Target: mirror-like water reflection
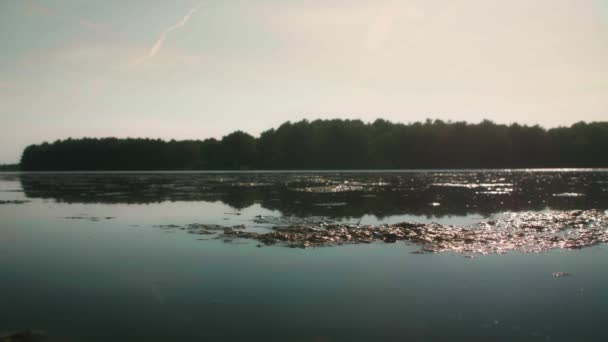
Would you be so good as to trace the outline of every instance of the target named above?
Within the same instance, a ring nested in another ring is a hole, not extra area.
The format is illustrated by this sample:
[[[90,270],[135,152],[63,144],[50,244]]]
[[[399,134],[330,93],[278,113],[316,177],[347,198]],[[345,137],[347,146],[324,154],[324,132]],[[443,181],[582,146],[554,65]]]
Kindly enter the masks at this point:
[[[367,215],[382,217],[398,215],[429,215],[433,216],[478,214],[485,215],[507,211],[555,209],[566,210],[571,209],[608,208],[608,182],[604,171],[571,172],[515,172],[503,171],[445,172],[395,172],[363,173],[341,172],[307,173],[246,173],[218,174],[214,173],[140,174],[91,173],[87,174],[25,174],[17,176],[27,198],[43,198],[69,203],[156,203],[166,201],[221,201],[237,211],[257,203],[267,210],[277,210],[285,215],[357,218]]]
[[[281,222],[326,222],[368,225],[409,221],[462,226],[503,217],[506,212],[548,212],[566,210],[608,210],[608,171],[584,170],[519,172],[479,171],[388,172],[176,173],[0,174],[0,235],[0,336],[5,332],[28,329],[44,330],[51,341],[308,341],[499,340],[604,341],[604,318],[608,316],[607,246],[603,244],[579,250],[558,250],[537,254],[512,253],[466,258],[453,253],[413,255],[420,247],[407,242],[346,245],[336,248],[257,248],[256,242],[236,240],[229,243],[176,228],[194,223],[232,227],[247,226],[246,231],[261,232]],[[571,276],[556,277],[564,271]]]

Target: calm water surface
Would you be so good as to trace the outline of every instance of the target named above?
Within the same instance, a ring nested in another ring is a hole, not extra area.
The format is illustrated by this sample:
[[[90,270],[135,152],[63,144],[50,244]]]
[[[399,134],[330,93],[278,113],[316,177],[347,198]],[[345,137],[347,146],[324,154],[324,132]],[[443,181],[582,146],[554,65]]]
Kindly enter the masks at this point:
[[[158,225],[201,223],[227,226],[244,225],[251,230],[268,230],[273,224],[256,222],[259,216],[286,221],[314,217],[332,221],[372,224],[414,221],[466,225],[500,216],[506,212],[587,209],[608,209],[608,171],[602,170],[479,171],[251,173],[124,173],[0,174],[0,201],[30,201],[0,204],[0,332],[28,329],[45,330],[54,341],[415,341],[422,340],[513,341],[605,341],[608,312],[608,250],[606,244],[577,250],[556,250],[539,254],[512,253],[468,258],[452,253],[413,255],[420,247],[401,242],[299,249],[276,246],[258,248],[255,242],[189,234],[179,229],[163,229]],[[571,277],[555,278],[552,272],[571,272]]]

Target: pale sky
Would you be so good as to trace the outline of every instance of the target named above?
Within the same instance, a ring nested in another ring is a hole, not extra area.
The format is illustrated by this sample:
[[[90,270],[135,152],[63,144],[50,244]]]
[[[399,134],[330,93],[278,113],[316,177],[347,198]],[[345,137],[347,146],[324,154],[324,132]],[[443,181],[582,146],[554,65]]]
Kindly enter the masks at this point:
[[[369,122],[379,117],[404,123],[432,118],[477,122],[486,118],[502,123],[516,122],[551,127],[581,121],[608,120],[608,0],[206,0],[139,0],[0,0],[0,163],[17,162],[25,145],[70,137],[142,137],[186,139],[218,138],[239,128],[255,135],[288,120],[327,118],[358,118]]]

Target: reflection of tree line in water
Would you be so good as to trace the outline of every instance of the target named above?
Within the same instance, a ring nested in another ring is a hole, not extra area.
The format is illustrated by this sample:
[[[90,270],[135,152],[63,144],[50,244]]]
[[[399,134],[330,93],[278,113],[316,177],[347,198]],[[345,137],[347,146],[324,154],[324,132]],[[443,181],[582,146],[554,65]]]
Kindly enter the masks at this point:
[[[547,208],[565,210],[571,209],[608,208],[607,173],[536,173],[481,172],[473,173],[344,174],[293,175],[283,174],[210,175],[206,174],[116,174],[40,175],[26,174],[19,177],[27,198],[49,198],[66,203],[118,203],[137,204],[156,203],[166,201],[220,201],[237,210],[258,204],[267,209],[279,211],[285,215],[356,218],[369,214],[381,217],[404,214],[433,216],[479,214],[485,215],[506,211],[541,210]],[[314,192],[318,190],[328,191],[332,189],[345,189],[350,191],[338,192]],[[495,190],[499,193],[483,193]]]

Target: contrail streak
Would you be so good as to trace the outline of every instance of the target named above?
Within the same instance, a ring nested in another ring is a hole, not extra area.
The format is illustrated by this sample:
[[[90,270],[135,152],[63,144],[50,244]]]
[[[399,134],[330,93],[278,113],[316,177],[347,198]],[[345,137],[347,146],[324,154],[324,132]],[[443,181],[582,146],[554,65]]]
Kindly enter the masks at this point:
[[[202,7],[203,3],[200,3],[199,5],[193,8],[178,22],[162,31],[154,45],[152,46],[147,55],[144,56],[138,60],[136,64],[138,64],[146,60],[154,57],[161,49],[168,35],[173,31],[182,27],[186,25],[192,16],[194,14]]]

